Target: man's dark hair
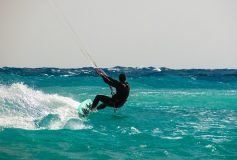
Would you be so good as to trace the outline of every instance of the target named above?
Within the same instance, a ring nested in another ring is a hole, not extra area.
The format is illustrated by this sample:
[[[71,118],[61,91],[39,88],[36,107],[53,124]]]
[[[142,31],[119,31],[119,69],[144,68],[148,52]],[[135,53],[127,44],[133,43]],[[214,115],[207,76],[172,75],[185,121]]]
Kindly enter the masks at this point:
[[[121,73],[119,76],[119,80],[123,82],[127,81],[126,80],[126,77],[124,73]]]

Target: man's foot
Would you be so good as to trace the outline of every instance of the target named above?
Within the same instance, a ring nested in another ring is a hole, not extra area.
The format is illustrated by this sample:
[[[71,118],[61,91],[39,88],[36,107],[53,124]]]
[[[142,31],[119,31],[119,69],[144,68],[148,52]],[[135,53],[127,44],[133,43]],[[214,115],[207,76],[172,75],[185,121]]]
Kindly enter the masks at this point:
[[[92,108],[92,104],[88,104],[87,107],[88,109],[92,111],[93,110],[95,109]]]
[[[84,115],[88,115],[90,111],[89,109],[83,108],[82,110]]]

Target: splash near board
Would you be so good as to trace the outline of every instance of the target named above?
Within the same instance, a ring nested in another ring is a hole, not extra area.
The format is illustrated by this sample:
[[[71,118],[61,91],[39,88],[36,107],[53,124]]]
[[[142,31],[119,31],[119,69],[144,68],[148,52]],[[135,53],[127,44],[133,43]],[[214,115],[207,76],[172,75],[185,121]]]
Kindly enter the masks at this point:
[[[88,99],[86,100],[81,103],[80,104],[77,108],[78,114],[82,116],[86,116],[91,112],[90,108],[92,104],[92,100],[90,99]]]

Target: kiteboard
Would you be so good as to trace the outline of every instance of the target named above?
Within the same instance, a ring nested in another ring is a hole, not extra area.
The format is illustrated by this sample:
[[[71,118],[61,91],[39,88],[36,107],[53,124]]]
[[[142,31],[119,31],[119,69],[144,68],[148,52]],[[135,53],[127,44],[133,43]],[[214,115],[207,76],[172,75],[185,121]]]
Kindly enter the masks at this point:
[[[90,111],[91,113],[91,108],[90,110],[92,103],[93,103],[91,99],[88,99],[86,100],[82,102],[81,102],[77,108],[78,114],[82,116],[86,116],[89,115]]]

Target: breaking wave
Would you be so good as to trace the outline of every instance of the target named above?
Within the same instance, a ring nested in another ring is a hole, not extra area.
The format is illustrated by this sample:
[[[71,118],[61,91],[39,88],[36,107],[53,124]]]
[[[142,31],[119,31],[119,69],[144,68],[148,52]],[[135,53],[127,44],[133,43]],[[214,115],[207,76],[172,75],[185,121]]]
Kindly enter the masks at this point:
[[[22,83],[14,83],[10,85],[0,85],[0,127],[7,128],[19,128],[32,130],[39,129],[82,129],[90,127],[84,124],[86,123],[79,117],[75,107],[79,105],[80,103],[70,98],[61,96],[56,94],[46,94],[41,91],[33,89]]]

